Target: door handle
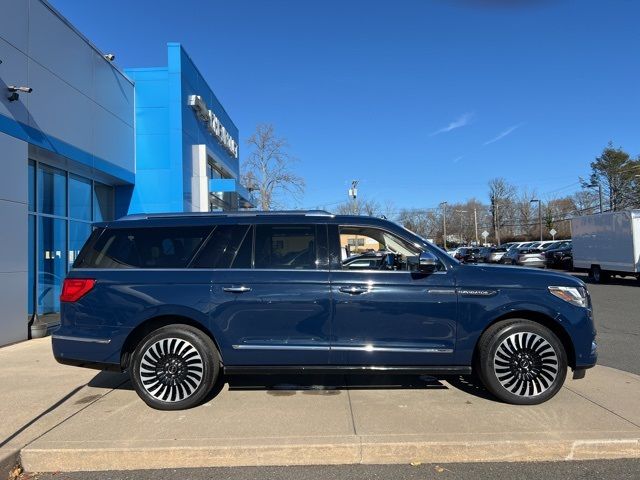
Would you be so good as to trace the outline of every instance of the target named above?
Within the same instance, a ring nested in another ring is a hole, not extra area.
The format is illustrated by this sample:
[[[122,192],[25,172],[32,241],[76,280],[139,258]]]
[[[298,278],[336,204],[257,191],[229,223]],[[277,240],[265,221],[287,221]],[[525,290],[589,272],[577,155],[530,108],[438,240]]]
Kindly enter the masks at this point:
[[[243,293],[251,291],[251,287],[242,286],[238,286],[240,287],[223,287],[223,291],[225,292],[232,293]]]
[[[339,287],[339,291],[345,293],[353,295],[356,295],[368,292],[369,288],[365,287],[355,286],[341,286],[343,287]]]

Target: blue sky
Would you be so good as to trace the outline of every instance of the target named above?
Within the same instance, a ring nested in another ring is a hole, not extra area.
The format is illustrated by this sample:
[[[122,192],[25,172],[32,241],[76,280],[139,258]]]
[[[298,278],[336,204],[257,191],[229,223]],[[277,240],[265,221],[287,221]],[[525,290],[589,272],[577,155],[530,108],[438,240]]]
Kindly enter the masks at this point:
[[[568,194],[577,187],[577,176],[587,176],[590,162],[610,140],[635,155],[640,154],[640,2],[633,0],[369,0],[325,0],[316,2],[293,0],[173,1],[143,0],[114,0],[99,3],[82,0],[50,0],[52,4],[103,51],[115,53],[119,67],[165,66],[167,41],[181,41],[241,131],[241,149],[258,122],[270,122],[291,143],[291,153],[300,159],[295,169],[307,180],[307,190],[299,207],[324,207],[345,200],[350,180],[360,179],[360,197],[391,201],[398,207],[430,208],[442,201],[462,201],[472,196],[486,201],[487,180],[501,175],[516,185],[536,190],[543,199]]]

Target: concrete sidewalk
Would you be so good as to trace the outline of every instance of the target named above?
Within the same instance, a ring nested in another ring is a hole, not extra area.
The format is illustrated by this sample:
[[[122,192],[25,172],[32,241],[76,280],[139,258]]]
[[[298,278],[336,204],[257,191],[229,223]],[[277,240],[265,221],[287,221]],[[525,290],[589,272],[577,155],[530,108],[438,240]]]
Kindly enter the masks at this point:
[[[162,412],[149,409],[132,390],[126,375],[109,374],[58,365],[52,360],[48,338],[0,349],[0,415],[7,420],[0,425],[0,440],[4,454],[19,452],[26,471],[61,471],[256,465],[560,460],[640,457],[640,377],[602,366],[589,371],[585,380],[569,381],[555,398],[541,406],[523,407],[505,405],[491,399],[482,388],[458,378],[436,380],[411,376],[342,377],[274,377],[267,386],[264,378],[232,378],[211,401],[190,411]]]

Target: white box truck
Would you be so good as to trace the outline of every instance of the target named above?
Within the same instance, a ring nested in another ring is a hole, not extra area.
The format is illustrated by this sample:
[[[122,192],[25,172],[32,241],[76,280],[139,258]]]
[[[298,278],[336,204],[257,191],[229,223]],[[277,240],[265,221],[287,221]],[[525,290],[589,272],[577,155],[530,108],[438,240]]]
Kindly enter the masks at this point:
[[[640,281],[640,210],[627,210],[576,217],[571,220],[573,259],[574,270],[589,271],[590,279],[596,283],[606,282],[612,275],[627,276],[636,276]]]

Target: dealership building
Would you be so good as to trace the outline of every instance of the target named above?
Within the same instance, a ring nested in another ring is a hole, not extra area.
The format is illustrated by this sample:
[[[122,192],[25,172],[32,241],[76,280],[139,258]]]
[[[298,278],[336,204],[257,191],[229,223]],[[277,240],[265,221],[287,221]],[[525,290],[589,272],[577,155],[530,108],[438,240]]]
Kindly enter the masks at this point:
[[[0,315],[0,346],[50,332],[59,322],[59,296],[62,281],[90,232],[92,222],[110,220],[131,213],[231,210],[253,207],[251,195],[239,182],[238,129],[180,43],[168,43],[166,66],[120,70],[111,61],[44,0],[25,0],[11,3],[11,15],[0,15],[0,184]]]

